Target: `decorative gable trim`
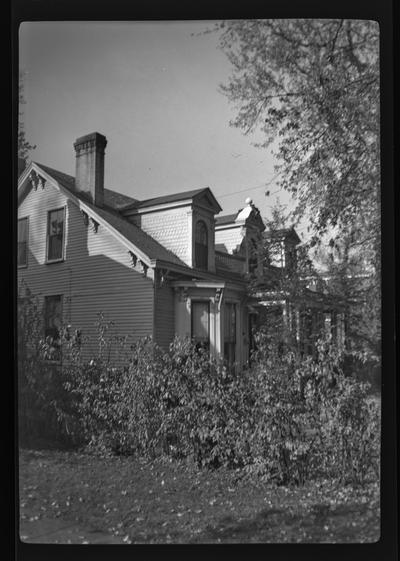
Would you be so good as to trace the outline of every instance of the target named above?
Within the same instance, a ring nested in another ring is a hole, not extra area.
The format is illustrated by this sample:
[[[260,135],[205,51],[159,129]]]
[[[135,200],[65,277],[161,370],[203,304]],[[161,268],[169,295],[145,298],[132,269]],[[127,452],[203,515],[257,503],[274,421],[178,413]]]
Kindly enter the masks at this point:
[[[85,214],[91,222],[96,233],[100,225],[107,230],[129,250],[133,251],[144,264],[148,267],[152,267],[152,260],[137,247],[133,243],[129,241],[115,229],[90,206],[81,199],[76,196],[63,186],[50,175],[43,170],[36,164],[32,162],[21,176],[19,181],[18,192],[18,205],[30,190],[27,182],[32,171],[41,176],[48,182],[65,195],[69,199],[74,202],[82,213],[85,221]]]
[[[222,209],[213,194],[211,190],[207,187],[203,192],[193,197],[193,203],[207,210],[212,211],[213,214],[217,214],[222,211]]]

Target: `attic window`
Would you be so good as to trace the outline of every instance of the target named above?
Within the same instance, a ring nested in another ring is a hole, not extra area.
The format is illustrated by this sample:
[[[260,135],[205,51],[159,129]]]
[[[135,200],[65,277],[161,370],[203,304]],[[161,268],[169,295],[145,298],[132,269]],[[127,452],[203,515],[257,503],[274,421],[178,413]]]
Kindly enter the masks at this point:
[[[198,268],[208,270],[208,232],[206,224],[201,220],[196,223],[195,240],[195,266]]]

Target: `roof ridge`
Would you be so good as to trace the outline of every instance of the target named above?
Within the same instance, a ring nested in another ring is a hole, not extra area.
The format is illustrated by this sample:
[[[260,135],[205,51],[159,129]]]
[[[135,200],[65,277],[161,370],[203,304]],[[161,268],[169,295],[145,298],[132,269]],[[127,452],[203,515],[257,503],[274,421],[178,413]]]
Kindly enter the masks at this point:
[[[135,206],[139,208],[145,206],[150,206],[153,204],[161,204],[171,202],[176,202],[183,199],[187,198],[191,198],[203,192],[208,190],[212,193],[209,187],[204,187],[202,188],[184,191],[162,195],[160,195],[146,199],[142,199],[135,204],[130,205],[131,207]],[[128,207],[125,209],[128,210]]]

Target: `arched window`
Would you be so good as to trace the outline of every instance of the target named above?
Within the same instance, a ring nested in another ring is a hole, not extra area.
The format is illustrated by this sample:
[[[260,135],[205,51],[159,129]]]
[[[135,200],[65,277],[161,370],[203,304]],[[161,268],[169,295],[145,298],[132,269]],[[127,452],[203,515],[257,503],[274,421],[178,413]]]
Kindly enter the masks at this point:
[[[196,225],[195,236],[195,267],[202,269],[208,269],[208,232],[206,224],[202,221],[198,221]]]

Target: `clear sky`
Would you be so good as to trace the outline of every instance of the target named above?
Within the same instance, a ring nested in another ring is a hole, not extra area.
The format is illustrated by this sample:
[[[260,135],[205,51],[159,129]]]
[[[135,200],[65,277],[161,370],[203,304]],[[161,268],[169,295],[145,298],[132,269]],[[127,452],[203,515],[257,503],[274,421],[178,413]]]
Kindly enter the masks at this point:
[[[218,90],[219,84],[226,81],[231,69],[227,57],[218,49],[216,33],[198,34],[210,26],[205,22],[29,22],[21,25],[19,38],[20,70],[25,72],[24,89],[24,121],[27,140],[38,147],[30,154],[33,160],[72,175],[76,172],[73,142],[80,136],[96,131],[105,135],[108,141],[105,164],[105,186],[139,199],[209,186],[224,210],[221,214],[232,213],[243,207],[245,198],[250,196],[265,218],[268,214],[269,206],[279,197],[281,203],[289,203],[289,195],[278,191],[274,179],[274,159],[268,151],[251,146],[254,138],[229,125],[235,110]],[[272,195],[265,196],[267,188]]]

